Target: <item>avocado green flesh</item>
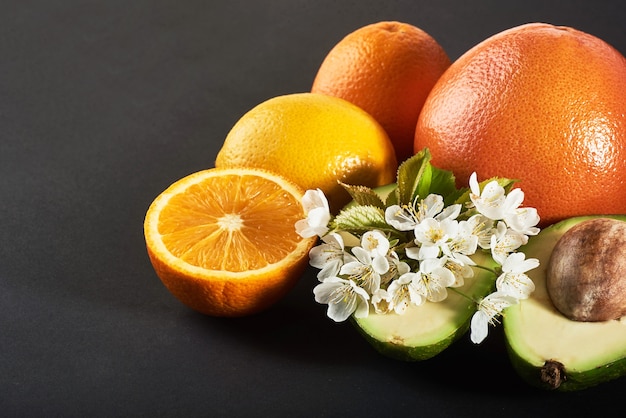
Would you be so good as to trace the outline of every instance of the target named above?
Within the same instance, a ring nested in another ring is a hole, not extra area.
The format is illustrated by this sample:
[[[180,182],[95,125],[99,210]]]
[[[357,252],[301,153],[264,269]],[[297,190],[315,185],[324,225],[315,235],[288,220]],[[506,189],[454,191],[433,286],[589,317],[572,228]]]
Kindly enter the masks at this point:
[[[530,239],[528,244],[522,249],[528,258],[538,258],[541,266],[527,273],[537,287],[528,299],[510,307],[505,312],[503,322],[508,351],[513,365],[522,378],[532,385],[548,389],[557,389],[563,391],[579,390],[626,374],[626,318],[600,322],[581,322],[569,320],[555,309],[547,293],[545,281],[545,273],[552,250],[561,236],[569,229],[579,223],[594,217],[577,217],[560,222],[545,229]],[[559,366],[563,376],[554,380],[545,377],[551,366]],[[625,216],[604,216],[626,221]]]
[[[493,289],[495,278],[494,274],[486,270],[477,268],[473,278],[466,280],[464,285],[456,289],[470,298],[461,295],[454,291],[449,289],[448,296],[444,301],[435,303],[427,302],[419,306],[410,306],[402,316],[396,313],[380,314],[371,311],[367,318],[353,318],[353,322],[359,330],[376,350],[382,354],[392,358],[409,361],[428,359],[438,354],[467,331],[471,317],[477,308],[472,300],[477,300],[489,294]],[[495,264],[489,255],[482,253],[477,253],[472,257],[477,264],[494,268]]]

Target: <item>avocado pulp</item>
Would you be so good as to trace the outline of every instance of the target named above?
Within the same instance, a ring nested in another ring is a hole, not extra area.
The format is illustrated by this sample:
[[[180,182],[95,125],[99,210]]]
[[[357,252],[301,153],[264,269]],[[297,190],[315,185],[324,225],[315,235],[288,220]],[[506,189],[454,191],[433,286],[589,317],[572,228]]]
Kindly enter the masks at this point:
[[[468,330],[471,317],[476,310],[476,304],[471,300],[449,289],[447,298],[440,302],[427,302],[419,306],[410,306],[404,314],[400,315],[394,313],[380,314],[371,311],[367,318],[352,318],[354,324],[376,350],[382,354],[392,358],[408,361],[424,360],[433,357],[445,349]],[[465,284],[456,289],[472,299],[478,300],[490,293],[493,289],[496,275],[483,269],[474,268],[474,277],[465,280]],[[478,265],[493,268],[497,265],[491,258],[489,254],[478,252],[471,257]]]
[[[514,367],[521,377],[529,383],[540,388],[567,391],[579,390],[626,375],[626,316],[619,319],[600,322],[581,322],[568,319],[555,308],[548,295],[545,281],[547,265],[554,247],[561,236],[572,227],[584,221],[597,217],[588,216],[567,219],[542,230],[537,236],[531,237],[527,245],[520,250],[525,252],[527,258],[538,258],[541,266],[527,273],[537,287],[529,298],[506,309],[504,313],[503,323],[508,352]],[[626,215],[603,216],[626,221]]]

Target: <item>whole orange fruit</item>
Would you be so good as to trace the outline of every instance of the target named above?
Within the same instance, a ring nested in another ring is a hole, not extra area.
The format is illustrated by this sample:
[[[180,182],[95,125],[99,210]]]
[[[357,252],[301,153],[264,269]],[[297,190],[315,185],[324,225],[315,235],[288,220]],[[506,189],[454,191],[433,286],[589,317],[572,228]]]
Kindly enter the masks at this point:
[[[297,281],[308,264],[308,253],[316,241],[315,237],[304,239],[296,233],[295,222],[306,217],[301,201],[304,192],[296,185],[284,178],[263,170],[249,169],[209,169],[192,174],[175,182],[160,194],[149,207],[144,222],[144,234],[149,257],[158,276],[169,291],[188,307],[207,315],[232,317],[254,314],[270,307],[287,293]]]
[[[343,99],[314,93],[295,93],[272,98],[259,104],[244,114],[230,130],[216,158],[215,166],[219,168],[236,167],[252,167],[270,170],[287,178],[305,189],[321,189],[328,199],[331,210],[335,212],[351,200],[350,196],[338,182],[375,187],[396,181],[397,161],[393,147],[385,131],[373,117],[357,106]]]
[[[437,82],[423,107],[415,132],[415,151],[429,147],[434,165],[452,171],[460,184],[466,185],[470,174],[476,170],[479,179],[500,176],[521,180],[517,184],[525,193],[524,205],[537,208],[543,226],[577,215],[626,214],[626,59],[615,49],[599,38],[572,28],[539,23],[531,23],[506,30],[483,41],[462,55]]]
[[[445,51],[436,40],[423,30],[410,24],[393,21],[384,21],[362,27],[350,33],[333,47],[323,61],[314,80],[311,91],[338,97],[348,100],[370,113],[385,129],[393,143],[398,161],[402,161],[413,155],[413,141],[416,122],[426,97],[437,80],[450,65],[450,61]]]

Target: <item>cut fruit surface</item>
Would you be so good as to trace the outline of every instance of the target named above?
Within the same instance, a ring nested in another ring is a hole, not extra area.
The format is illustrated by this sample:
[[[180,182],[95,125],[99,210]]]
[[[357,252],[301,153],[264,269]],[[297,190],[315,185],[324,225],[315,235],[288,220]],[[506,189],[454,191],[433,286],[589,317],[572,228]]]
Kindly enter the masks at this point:
[[[555,308],[546,289],[546,271],[553,248],[566,231],[584,221],[595,217],[578,217],[565,220],[542,230],[540,234],[531,238],[524,248],[526,256],[540,259],[540,267],[528,273],[537,288],[528,299],[506,309],[503,321],[504,329],[509,353],[514,366],[522,378],[532,385],[547,389],[555,389],[566,391],[583,389],[620,376],[626,373],[626,318],[597,322],[581,322],[568,319]],[[626,221],[626,216],[605,216]]]
[[[400,315],[394,313],[380,314],[371,311],[367,318],[353,318],[355,325],[375,349],[382,354],[392,358],[409,361],[429,359],[443,351],[468,330],[471,318],[476,309],[476,304],[473,300],[479,300],[493,290],[496,277],[493,273],[483,269],[475,269],[474,277],[466,280],[464,285],[457,289],[463,296],[453,291],[448,291],[448,297],[442,302],[427,302],[422,305],[409,307],[405,313]],[[492,268],[497,266],[488,254],[477,253],[471,257],[479,265]]]
[[[298,186],[279,176],[264,170],[237,168],[204,170],[190,175],[174,183],[156,198],[147,212],[144,224],[144,233],[149,257],[158,276],[171,293],[190,308],[206,314],[218,316],[241,316],[258,312],[271,306],[289,291],[305,269],[308,261],[308,252],[315,242],[315,238],[303,239],[295,231],[295,222],[306,217],[300,201],[304,193]]]

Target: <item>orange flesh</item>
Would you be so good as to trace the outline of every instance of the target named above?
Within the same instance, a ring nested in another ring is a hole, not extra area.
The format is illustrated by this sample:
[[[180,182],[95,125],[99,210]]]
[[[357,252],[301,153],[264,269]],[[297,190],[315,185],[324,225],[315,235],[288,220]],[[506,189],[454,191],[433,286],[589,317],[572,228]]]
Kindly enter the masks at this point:
[[[227,175],[211,177],[188,188],[182,193],[172,197],[161,213],[159,219],[159,232],[165,245],[172,254],[188,263],[205,269],[238,272],[259,269],[282,260],[294,250],[301,239],[295,232],[294,223],[303,217],[301,204],[291,195],[269,180],[254,176]]]

